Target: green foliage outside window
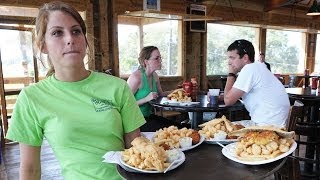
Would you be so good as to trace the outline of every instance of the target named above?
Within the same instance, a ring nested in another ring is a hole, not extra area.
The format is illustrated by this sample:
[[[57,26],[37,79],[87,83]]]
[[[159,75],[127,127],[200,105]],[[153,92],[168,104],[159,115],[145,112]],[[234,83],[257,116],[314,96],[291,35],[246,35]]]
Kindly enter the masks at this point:
[[[255,32],[256,28],[226,25],[216,24],[209,23],[207,27],[207,67],[206,72],[207,70],[207,75],[224,75],[228,73],[228,66],[227,49],[230,44],[236,40],[241,39],[245,39],[252,42],[256,48],[257,47],[254,43],[255,36]]]
[[[304,50],[302,48],[301,43],[302,37],[302,33],[298,32],[287,31],[267,29],[266,48],[266,62],[270,63],[271,67],[273,73],[285,74],[296,73],[302,72],[304,68],[304,59],[303,55]]]
[[[301,73],[304,68],[304,50],[302,46],[302,33],[298,32],[278,30],[267,29],[266,46],[266,62],[270,63],[271,67],[273,73],[287,74],[292,73]],[[207,27],[207,75],[220,75],[227,74],[228,70],[228,60],[226,50],[229,45],[235,40],[240,39],[244,39],[248,40],[252,42],[255,48],[255,56],[257,62],[259,55],[259,51],[258,47],[255,43],[256,36],[256,32],[257,28],[237,26],[226,25],[216,24],[209,23]]]
[[[178,50],[179,52],[178,45],[179,40],[178,24],[178,20],[168,20],[149,24],[143,26],[143,35],[139,36],[139,27],[135,25],[118,25],[118,35],[119,53],[120,75],[129,75],[139,67],[138,56],[141,48],[140,45],[140,37],[142,38],[143,44],[142,46],[156,46],[159,50],[162,57],[162,69],[158,73],[159,75],[166,76],[179,75],[177,70],[179,65],[178,62]]]

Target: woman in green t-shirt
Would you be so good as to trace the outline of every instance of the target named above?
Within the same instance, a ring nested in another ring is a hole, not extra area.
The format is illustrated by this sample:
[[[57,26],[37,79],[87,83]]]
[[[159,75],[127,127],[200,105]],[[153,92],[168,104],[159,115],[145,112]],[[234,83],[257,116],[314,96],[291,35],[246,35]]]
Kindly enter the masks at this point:
[[[39,180],[41,176],[41,163],[40,159],[41,147],[44,138],[48,141],[61,167],[64,179],[69,180],[107,179],[118,180],[122,179],[118,173],[115,164],[102,163],[102,156],[109,151],[120,151],[131,146],[131,141],[140,135],[139,127],[144,124],[145,120],[127,83],[119,78],[101,73],[90,71],[85,68],[84,59],[88,46],[85,23],[76,9],[63,2],[51,2],[42,6],[36,19],[36,44],[40,54],[47,55],[49,61],[50,69],[45,79],[22,90],[17,99],[6,138],[19,142],[20,146],[20,179],[28,179]]]

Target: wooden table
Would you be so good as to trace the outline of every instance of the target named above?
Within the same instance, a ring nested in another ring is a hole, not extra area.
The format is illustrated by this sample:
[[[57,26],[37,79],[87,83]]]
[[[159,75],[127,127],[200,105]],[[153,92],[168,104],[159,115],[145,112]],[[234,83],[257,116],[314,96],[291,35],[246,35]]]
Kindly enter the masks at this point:
[[[224,102],[219,101],[219,106],[212,106],[208,103],[207,99],[207,95],[198,95],[196,101],[200,103],[199,104],[187,105],[189,106],[175,104],[167,103],[166,102],[166,97],[160,97],[155,100],[150,102],[150,104],[154,107],[165,110],[175,111],[186,112],[193,112],[193,116],[191,124],[191,128],[196,129],[197,129],[199,124],[203,123],[203,112],[226,112],[226,111],[230,112],[235,111],[242,110],[244,109],[244,105],[239,101],[235,104],[231,106],[225,106]]]
[[[181,165],[175,169],[164,174],[151,174],[131,173],[126,171],[119,166],[117,166],[117,170],[124,179],[131,180],[141,180],[174,179],[196,179],[194,180],[213,179],[233,180],[235,179],[244,180],[263,179],[271,175],[275,172],[282,167],[285,162],[286,158],[271,163],[260,165],[246,165],[238,163],[228,159],[222,154],[220,146],[216,145],[208,144],[204,143],[196,148],[188,151],[185,151],[186,161]]]
[[[303,104],[304,102],[304,106],[310,109],[310,113],[308,113],[308,120],[312,122],[318,122],[319,120],[319,116],[320,98],[320,93],[317,92],[317,90],[312,90],[311,88],[307,87],[308,88],[304,88],[298,87],[300,88],[286,88],[286,92],[288,93],[289,97],[289,99],[299,99]]]

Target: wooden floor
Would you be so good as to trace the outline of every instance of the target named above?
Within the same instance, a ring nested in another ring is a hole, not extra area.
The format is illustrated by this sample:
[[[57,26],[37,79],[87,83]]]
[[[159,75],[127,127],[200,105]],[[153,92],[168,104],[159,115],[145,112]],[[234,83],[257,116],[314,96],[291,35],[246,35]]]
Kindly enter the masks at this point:
[[[0,180],[19,180],[19,170],[20,156],[19,147],[18,143],[14,143],[12,144],[7,144],[5,148],[5,151],[0,168]],[[63,178],[61,174],[61,170],[57,160],[56,159],[49,144],[45,141],[44,141],[41,152],[41,164],[42,172],[41,179],[46,180],[63,180]]]

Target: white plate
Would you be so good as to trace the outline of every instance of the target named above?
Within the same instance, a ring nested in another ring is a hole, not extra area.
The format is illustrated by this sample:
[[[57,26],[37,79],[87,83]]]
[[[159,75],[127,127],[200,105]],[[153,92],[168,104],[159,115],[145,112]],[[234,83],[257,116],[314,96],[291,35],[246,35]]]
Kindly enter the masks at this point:
[[[122,159],[121,157],[120,160],[120,166],[127,171],[137,173],[163,173],[165,172],[161,172],[156,170],[144,170],[133,167],[125,163]],[[167,170],[170,171],[176,168],[182,164],[185,160],[185,155],[181,150],[180,152],[180,156],[178,160],[174,162],[176,163]]]
[[[182,151],[186,151],[194,148],[198,146],[203,142],[204,142],[205,138],[205,136],[201,135],[200,135],[201,137],[199,143],[196,144],[192,146],[183,148],[177,148]],[[144,136],[152,141],[153,141],[153,138],[155,134],[155,132],[142,132],[142,133]]]
[[[209,139],[204,141],[209,144],[217,144],[217,142],[221,143],[222,144],[228,144],[233,143],[238,141],[238,139],[231,139],[217,140],[213,138]]]
[[[251,165],[257,165],[269,163],[276,161],[285,157],[289,155],[296,149],[297,145],[297,144],[295,141],[291,146],[289,150],[289,151],[278,156],[274,158],[265,160],[257,161],[249,161],[239,160],[236,155],[235,150],[236,143],[229,144],[225,146],[226,147],[222,149],[222,153],[225,157],[229,158],[229,159],[242,164]]]
[[[165,97],[162,99],[162,104],[168,104],[178,106],[187,106],[196,105],[200,103],[201,102],[191,102],[193,101],[187,102],[179,102],[175,100],[170,100]]]
[[[235,142],[239,141],[237,140],[239,139],[229,139],[217,140],[213,138],[209,139],[204,141],[209,144],[217,144],[217,142],[221,143],[222,144],[229,144]],[[245,127],[255,126],[254,125],[256,124],[253,121],[249,120],[242,120],[240,121],[234,121],[231,123],[235,124],[239,124]]]

